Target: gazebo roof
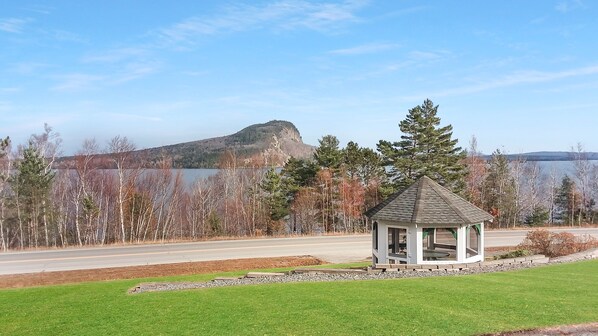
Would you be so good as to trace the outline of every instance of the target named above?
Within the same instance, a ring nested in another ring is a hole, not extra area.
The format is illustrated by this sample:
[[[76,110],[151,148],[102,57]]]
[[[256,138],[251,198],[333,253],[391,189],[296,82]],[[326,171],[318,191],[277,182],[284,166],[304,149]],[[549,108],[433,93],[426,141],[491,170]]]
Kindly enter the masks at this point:
[[[366,212],[367,216],[373,219],[385,220],[403,223],[428,224],[473,224],[494,219],[491,215],[440,185],[428,177],[423,175],[419,180],[403,191],[394,194],[384,201]]]

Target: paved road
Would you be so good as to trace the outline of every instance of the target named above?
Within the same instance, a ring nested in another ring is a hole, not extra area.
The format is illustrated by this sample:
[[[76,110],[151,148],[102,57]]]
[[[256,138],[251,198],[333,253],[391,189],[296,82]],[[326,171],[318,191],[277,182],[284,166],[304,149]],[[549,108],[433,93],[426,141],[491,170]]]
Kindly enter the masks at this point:
[[[126,266],[232,259],[246,258],[311,255],[333,262],[361,260],[371,255],[371,239],[369,235],[352,235],[350,236],[333,236],[263,239],[218,241],[112,247],[84,248],[73,248],[57,250],[0,253],[0,275],[82,269],[91,269]],[[522,230],[511,231],[487,231],[485,242],[487,247],[512,246],[521,242],[528,231]],[[578,234],[591,234],[598,238],[598,229],[574,229],[569,231]]]

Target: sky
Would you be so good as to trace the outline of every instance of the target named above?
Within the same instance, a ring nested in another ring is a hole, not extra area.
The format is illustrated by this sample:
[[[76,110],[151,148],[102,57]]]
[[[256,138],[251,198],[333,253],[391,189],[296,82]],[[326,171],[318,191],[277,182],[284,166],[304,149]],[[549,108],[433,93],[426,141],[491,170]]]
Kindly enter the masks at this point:
[[[476,136],[480,152],[491,154],[496,148],[509,153],[549,150],[565,151],[580,143],[586,151],[598,151],[598,2],[585,0],[405,1],[318,1],[296,0],[260,1],[174,1],[152,0],[58,1],[0,0],[0,137],[10,136],[14,144],[25,144],[31,134],[43,132],[45,122],[61,135],[63,155],[75,154],[85,139],[95,138],[103,148],[115,135],[125,136],[141,149],[231,134],[247,126],[276,119],[294,122],[306,143],[317,145],[322,135],[335,134],[343,147],[349,140],[374,149],[379,140],[397,141],[401,135],[398,125],[412,108],[430,98],[437,106],[442,126],[451,124],[462,148],[468,147],[471,137]]]

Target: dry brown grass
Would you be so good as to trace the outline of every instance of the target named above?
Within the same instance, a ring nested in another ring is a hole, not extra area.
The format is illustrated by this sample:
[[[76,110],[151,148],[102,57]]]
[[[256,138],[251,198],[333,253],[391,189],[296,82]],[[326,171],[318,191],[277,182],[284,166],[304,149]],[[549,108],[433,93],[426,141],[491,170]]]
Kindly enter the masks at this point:
[[[97,281],[154,277],[201,274],[252,269],[308,266],[321,264],[325,262],[310,256],[262,258],[216,261],[192,262],[169,264],[109,268],[97,269],[35,273],[11,275],[0,275],[0,288],[14,288],[61,284],[91,281]]]

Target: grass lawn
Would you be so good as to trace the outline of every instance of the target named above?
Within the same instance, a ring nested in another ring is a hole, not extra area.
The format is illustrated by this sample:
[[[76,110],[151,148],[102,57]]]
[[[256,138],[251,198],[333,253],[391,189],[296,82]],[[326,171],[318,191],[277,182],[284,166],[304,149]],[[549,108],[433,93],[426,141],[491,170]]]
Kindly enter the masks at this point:
[[[486,332],[598,321],[598,260],[509,272],[466,276],[413,279],[260,285],[172,292],[161,292],[129,295],[125,292],[136,284],[147,279],[87,283],[22,289],[0,290],[0,335],[7,335],[289,335],[361,335],[365,334],[414,335],[468,335]],[[167,278],[181,280],[205,280],[213,277],[208,275]]]

